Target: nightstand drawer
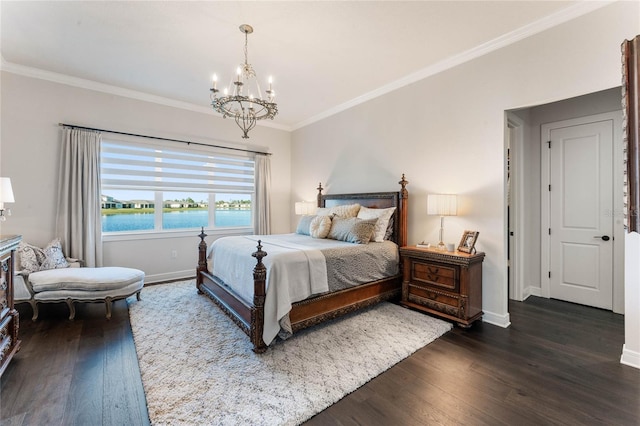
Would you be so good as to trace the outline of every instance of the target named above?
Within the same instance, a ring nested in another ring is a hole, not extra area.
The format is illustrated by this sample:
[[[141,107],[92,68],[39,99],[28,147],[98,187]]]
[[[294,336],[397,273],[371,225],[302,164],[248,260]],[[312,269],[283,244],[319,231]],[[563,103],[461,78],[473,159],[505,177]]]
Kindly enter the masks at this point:
[[[432,286],[446,290],[457,292],[458,290],[457,268],[434,263],[426,263],[418,261],[411,261],[411,282],[414,284],[424,284],[428,286]]]
[[[429,300],[434,301],[440,304],[455,307],[457,308],[459,305],[459,296],[452,294],[448,294],[444,292],[436,291],[420,286],[413,285],[409,285],[409,295],[410,301],[414,295],[416,298],[415,302],[421,304],[426,304],[422,302]],[[424,301],[422,301],[419,299],[423,299]]]

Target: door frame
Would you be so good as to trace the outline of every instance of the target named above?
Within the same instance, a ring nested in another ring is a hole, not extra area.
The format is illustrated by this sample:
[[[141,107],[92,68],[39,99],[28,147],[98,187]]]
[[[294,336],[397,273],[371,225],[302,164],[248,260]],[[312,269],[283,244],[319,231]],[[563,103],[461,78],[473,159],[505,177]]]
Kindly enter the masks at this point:
[[[524,225],[523,192],[524,180],[521,171],[521,166],[524,161],[524,121],[509,111],[506,118],[505,132],[508,136],[513,128],[513,138],[509,137],[506,149],[510,151],[505,153],[505,157],[510,163],[505,165],[505,175],[509,172],[509,176],[505,176],[505,183],[509,177],[508,188],[505,184],[507,212],[508,217],[505,234],[505,247],[508,247],[507,260],[509,299],[520,301],[525,300],[528,295],[524,295],[525,280],[522,265],[523,255],[525,251],[523,239],[525,231]],[[514,233],[513,237],[509,235],[510,228]]]
[[[613,208],[611,212],[614,218],[613,229],[613,291],[612,310],[616,313],[624,313],[624,247],[625,235],[623,219],[623,205],[624,148],[622,138],[622,110],[598,114],[543,124],[553,124],[559,127],[566,127],[600,121],[613,120],[613,180],[612,184],[613,198]],[[550,227],[550,194],[549,190],[551,170],[550,165],[550,157],[548,145],[548,133],[541,128],[540,138],[541,160],[541,180],[540,184],[541,204],[541,239],[540,243],[541,255],[540,269],[541,285],[541,297],[550,298],[550,280],[548,276],[550,269],[550,236],[547,231]]]

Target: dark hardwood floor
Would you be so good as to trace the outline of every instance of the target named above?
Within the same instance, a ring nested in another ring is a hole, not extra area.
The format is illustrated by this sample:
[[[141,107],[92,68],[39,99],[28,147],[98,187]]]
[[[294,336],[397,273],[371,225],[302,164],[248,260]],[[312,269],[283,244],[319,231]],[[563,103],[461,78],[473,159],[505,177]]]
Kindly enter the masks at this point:
[[[16,306],[20,314],[20,329],[21,349],[11,362],[0,381],[0,423],[4,425],[149,425],[149,419],[130,325],[127,304],[123,299],[114,303],[111,321],[106,321],[104,303],[76,304],[76,320],[68,321],[69,312],[66,304],[41,304],[38,322],[31,321],[32,312],[30,306],[24,303]]]
[[[308,421],[307,425],[416,425],[421,424],[470,425],[593,425],[640,425],[640,370],[619,364],[624,336],[623,317],[610,312],[552,300],[532,298],[523,303],[510,301],[511,327],[506,329],[478,322],[468,330],[454,329]],[[77,305],[76,321],[67,321],[66,305],[42,305],[40,319],[33,324],[29,305],[20,304],[22,348],[0,380],[0,422],[4,425],[147,425],[149,421],[125,301],[115,302],[112,321],[106,321],[102,304]]]

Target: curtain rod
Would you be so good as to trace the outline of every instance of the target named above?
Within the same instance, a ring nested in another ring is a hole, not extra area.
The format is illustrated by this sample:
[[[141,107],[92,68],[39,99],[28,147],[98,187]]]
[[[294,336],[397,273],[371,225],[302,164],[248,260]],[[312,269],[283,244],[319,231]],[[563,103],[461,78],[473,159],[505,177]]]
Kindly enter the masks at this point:
[[[63,123],[58,123],[59,126],[77,129],[96,131],[108,133],[152,139],[175,142],[185,143],[188,145],[196,145],[210,147],[220,148],[251,153],[265,155],[273,155],[270,153],[251,150],[239,148],[216,145],[212,145],[196,142],[167,138],[145,135],[102,129],[81,126]]]

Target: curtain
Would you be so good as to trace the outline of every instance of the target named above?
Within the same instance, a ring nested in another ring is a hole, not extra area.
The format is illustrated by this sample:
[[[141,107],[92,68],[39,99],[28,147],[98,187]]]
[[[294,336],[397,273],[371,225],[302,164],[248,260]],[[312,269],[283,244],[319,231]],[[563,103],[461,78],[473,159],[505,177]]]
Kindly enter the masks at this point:
[[[270,160],[269,156],[257,154],[255,158],[255,189],[256,193],[255,197],[254,220],[254,233],[260,235],[266,235],[270,234],[270,201],[271,181]]]
[[[625,40],[622,44],[622,60],[623,64],[622,71],[623,75],[622,82],[623,130],[626,158],[625,191],[624,196],[626,208],[625,215],[625,224],[629,232],[639,232],[638,218],[640,206],[640,36],[636,36],[632,41]]]
[[[103,257],[101,235],[101,211],[100,156],[101,135],[99,132],[76,129],[63,128],[62,135],[62,151],[59,170],[59,183],[56,228],[56,235],[60,238],[64,252],[68,256],[84,260],[86,267],[98,267],[103,266]]]

